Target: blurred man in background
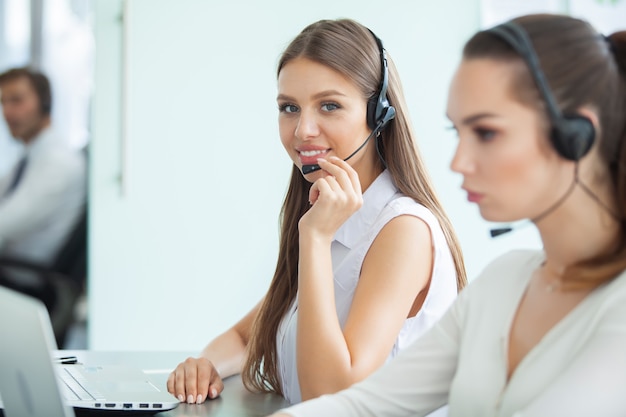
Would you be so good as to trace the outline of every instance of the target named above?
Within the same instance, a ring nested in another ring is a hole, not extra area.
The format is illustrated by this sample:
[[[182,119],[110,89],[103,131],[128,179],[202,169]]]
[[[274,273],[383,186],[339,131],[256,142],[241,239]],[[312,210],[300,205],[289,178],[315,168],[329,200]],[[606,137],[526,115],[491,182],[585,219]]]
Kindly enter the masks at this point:
[[[47,267],[51,264],[84,210],[86,195],[86,161],[82,152],[72,148],[54,132],[51,123],[52,96],[49,81],[44,74],[25,68],[16,68],[0,74],[0,101],[4,118],[12,136],[23,145],[23,153],[15,166],[4,178],[0,178],[0,258],[17,259]],[[6,266],[0,262],[0,284],[42,299],[49,310],[55,305],[55,294],[48,281],[33,273]]]

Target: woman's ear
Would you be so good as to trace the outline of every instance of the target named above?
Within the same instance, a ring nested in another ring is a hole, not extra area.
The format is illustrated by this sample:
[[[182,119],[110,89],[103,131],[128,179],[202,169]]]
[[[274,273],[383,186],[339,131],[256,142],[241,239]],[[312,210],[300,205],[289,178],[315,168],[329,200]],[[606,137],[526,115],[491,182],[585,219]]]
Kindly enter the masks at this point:
[[[577,114],[590,120],[596,132],[599,132],[600,127],[599,122],[599,118],[597,112],[588,107],[582,107],[577,110]]]

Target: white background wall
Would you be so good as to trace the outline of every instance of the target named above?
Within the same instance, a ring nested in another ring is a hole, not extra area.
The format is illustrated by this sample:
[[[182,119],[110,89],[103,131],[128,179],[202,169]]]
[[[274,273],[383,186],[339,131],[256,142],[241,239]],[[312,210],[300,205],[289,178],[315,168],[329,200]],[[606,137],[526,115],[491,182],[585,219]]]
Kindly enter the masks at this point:
[[[473,278],[491,258],[513,247],[539,245],[533,227],[493,241],[488,237],[487,226],[459,189],[461,178],[448,169],[456,141],[444,116],[448,82],[460,57],[461,46],[479,26],[478,0],[417,1],[321,0],[313,2],[235,0],[226,2],[195,0],[128,0],[127,31],[122,33],[121,0],[98,0],[96,4],[96,71],[93,127],[91,193],[91,267],[89,291],[89,347],[93,349],[201,349],[207,341],[234,323],[262,297],[271,279],[277,254],[278,216],[290,172],[290,162],[280,144],[277,128],[275,65],[282,50],[304,26],[321,18],[351,17],[370,27],[381,38],[400,71],[419,143],[442,199],[462,241],[469,277]],[[124,166],[126,186],[122,189],[118,178]],[[123,59],[122,37],[127,36],[127,58]],[[124,128],[122,113],[129,124]]]

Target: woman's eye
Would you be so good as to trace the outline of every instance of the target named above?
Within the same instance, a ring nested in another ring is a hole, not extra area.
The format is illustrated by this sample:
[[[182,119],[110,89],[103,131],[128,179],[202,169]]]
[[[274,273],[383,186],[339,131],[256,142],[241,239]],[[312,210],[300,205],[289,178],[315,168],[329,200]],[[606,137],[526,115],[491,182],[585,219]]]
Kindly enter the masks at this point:
[[[292,104],[282,104],[280,105],[279,106],[279,110],[280,112],[289,113],[294,113],[298,111],[298,107]]]
[[[474,131],[477,137],[482,141],[489,141],[493,139],[497,133],[493,130],[482,128],[475,128]]]
[[[323,103],[322,106],[322,110],[327,111],[332,111],[340,108],[340,106],[338,104],[334,103]]]

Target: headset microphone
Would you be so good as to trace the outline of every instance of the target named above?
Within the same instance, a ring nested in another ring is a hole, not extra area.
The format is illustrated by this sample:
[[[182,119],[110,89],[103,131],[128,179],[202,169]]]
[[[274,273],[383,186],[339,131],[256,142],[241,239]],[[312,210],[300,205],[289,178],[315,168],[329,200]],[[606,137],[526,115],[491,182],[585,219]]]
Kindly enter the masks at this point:
[[[303,165],[301,170],[304,175],[320,170],[322,168],[317,164],[309,164],[307,165]],[[364,147],[377,130],[373,130],[367,137],[363,143],[352,153],[347,157],[343,160],[345,161],[348,160]]]
[[[551,129],[549,137],[553,147],[562,158],[576,162],[574,180],[565,194],[554,204],[538,216],[525,222],[525,224],[536,223],[558,208],[572,192],[578,183],[585,192],[608,211],[612,216],[616,217],[599,199],[591,190],[578,180],[578,161],[584,157],[593,146],[595,139],[595,129],[590,119],[579,114],[563,114],[560,109],[546,79],[545,75],[541,69],[540,62],[529,36],[523,27],[512,21],[509,21],[486,31],[499,38],[520,55],[525,62],[540,94],[546,105],[547,114],[551,125]],[[513,225],[490,229],[490,237],[496,237],[518,228]]]
[[[578,184],[583,184],[579,182],[578,173],[578,162],[575,166],[575,171],[573,180],[571,184],[565,193],[553,204],[540,214],[534,218],[528,220],[524,222],[519,226],[515,225],[510,225],[499,228],[490,229],[490,234],[492,238],[502,235],[515,230],[522,226],[525,226],[531,223],[536,223],[547,216],[558,208],[570,195],[574,190],[575,186]]]
[[[496,228],[490,229],[489,231],[492,238],[500,236],[500,235],[508,233],[514,230],[512,226],[506,226],[508,227]]]
[[[532,220],[528,220],[524,221],[520,224],[512,224],[508,225],[498,228],[493,228],[489,230],[490,235],[493,239],[494,238],[499,236],[519,229],[530,224]]]
[[[343,160],[347,161],[363,148],[372,137],[378,135],[396,115],[396,110],[389,102],[387,98],[388,78],[388,68],[385,50],[381,41],[370,29],[370,32],[374,38],[378,47],[381,61],[381,82],[377,92],[368,101],[366,119],[368,125],[372,130],[363,143],[354,152]],[[314,172],[321,169],[318,164],[310,164],[308,165],[303,165],[301,170],[304,175]],[[377,143],[377,149],[381,158],[382,156]],[[382,163],[386,165],[384,159]]]

